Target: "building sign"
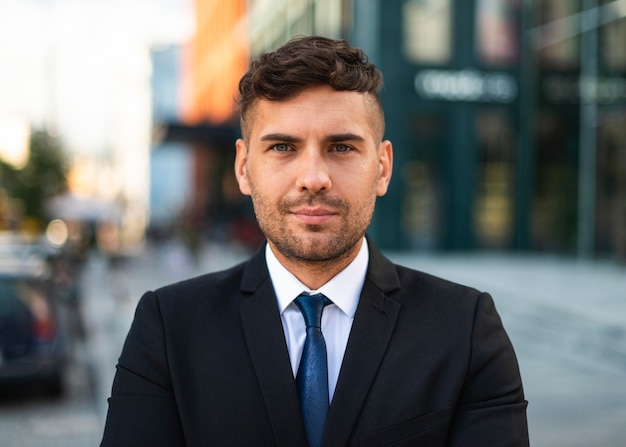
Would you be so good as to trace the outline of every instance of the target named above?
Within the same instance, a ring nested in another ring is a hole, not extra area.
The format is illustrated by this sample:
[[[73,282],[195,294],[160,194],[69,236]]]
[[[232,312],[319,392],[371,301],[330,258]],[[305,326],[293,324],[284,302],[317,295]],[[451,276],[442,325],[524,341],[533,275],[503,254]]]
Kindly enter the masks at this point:
[[[452,70],[427,69],[417,73],[414,82],[417,93],[425,99],[464,102],[511,103],[517,99],[518,87],[516,79],[511,74],[500,72],[480,72],[472,69]]]
[[[585,96],[595,100],[598,104],[609,104],[626,102],[626,78],[620,77],[599,77],[595,79],[583,80],[576,76],[558,75],[546,75],[542,81],[542,94],[547,101],[554,104],[578,104],[581,96],[581,89],[584,89]]]

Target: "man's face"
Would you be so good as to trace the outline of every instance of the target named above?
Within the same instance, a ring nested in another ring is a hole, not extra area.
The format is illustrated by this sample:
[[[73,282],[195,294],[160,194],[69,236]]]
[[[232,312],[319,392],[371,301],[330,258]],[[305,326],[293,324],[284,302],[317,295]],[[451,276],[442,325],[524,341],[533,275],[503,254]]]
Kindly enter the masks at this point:
[[[293,262],[324,262],[349,256],[356,251],[373,214],[376,197],[386,193],[391,174],[392,160],[391,142],[380,140],[377,110],[366,93],[336,91],[326,86],[308,88],[294,98],[284,101],[272,101],[260,100],[249,112],[249,130],[246,140],[238,140],[235,170],[242,193],[251,195],[257,219],[270,244],[277,252]]]

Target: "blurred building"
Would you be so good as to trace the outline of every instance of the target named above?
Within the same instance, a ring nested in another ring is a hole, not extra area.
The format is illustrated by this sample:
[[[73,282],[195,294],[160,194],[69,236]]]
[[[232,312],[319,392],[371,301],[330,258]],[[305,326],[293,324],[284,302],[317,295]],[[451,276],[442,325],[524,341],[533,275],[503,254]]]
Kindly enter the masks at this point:
[[[233,171],[234,157],[234,142],[239,134],[235,100],[237,96],[238,81],[247,68],[249,51],[247,27],[247,2],[243,0],[196,0],[194,4],[196,13],[195,34],[183,50],[182,71],[182,110],[176,119],[165,120],[162,124],[163,137],[166,142],[178,142],[186,145],[191,152],[190,190],[180,221],[183,231],[189,234],[214,238],[236,239],[246,244],[257,244],[261,239],[250,205],[240,194]]]
[[[173,231],[178,223],[180,215],[184,213],[191,193],[191,180],[188,176],[192,166],[192,148],[183,142],[171,142],[162,140],[163,126],[177,122],[182,112],[182,78],[183,50],[180,44],[157,45],[151,50],[152,72],[151,81],[152,103],[152,120],[154,131],[153,143],[150,154],[150,217],[149,232],[155,236],[167,236]]]
[[[388,196],[380,200],[369,234],[385,249],[473,250],[477,249],[526,250],[626,257],[626,0],[477,0],[457,3],[450,0],[294,0],[197,1],[197,32],[191,57],[190,109],[184,114],[188,139],[201,135],[195,158],[195,209],[204,225],[217,216],[221,205],[238,199],[232,177],[233,138],[238,120],[230,98],[236,97],[236,82],[247,66],[247,58],[276,47],[297,34],[317,34],[343,38],[364,49],[385,74],[385,87],[381,97],[386,108],[387,136],[395,147],[395,170]]]
[[[526,249],[564,252],[626,254],[626,67],[626,2],[550,0],[539,2],[516,0],[478,0],[471,2],[454,2],[447,0],[411,0],[389,3],[366,1],[378,11],[361,24],[357,15],[353,28],[376,29],[380,38],[369,49],[386,76],[385,100],[389,138],[396,144],[396,178],[389,200],[381,201],[375,234],[384,246],[397,247],[409,246],[442,249]]]

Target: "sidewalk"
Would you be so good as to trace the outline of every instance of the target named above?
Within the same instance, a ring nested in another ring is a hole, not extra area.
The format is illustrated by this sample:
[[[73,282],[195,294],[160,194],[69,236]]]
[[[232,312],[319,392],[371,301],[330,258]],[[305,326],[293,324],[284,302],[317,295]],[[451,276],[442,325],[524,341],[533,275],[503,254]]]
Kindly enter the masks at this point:
[[[626,267],[607,262],[587,262],[536,255],[524,256],[493,254],[438,255],[385,253],[395,262],[480,289],[491,293],[517,352],[529,406],[528,411],[532,447],[617,447],[626,443],[626,299]],[[137,301],[145,291],[195,275],[228,267],[247,258],[247,254],[224,246],[208,245],[201,255],[198,264],[193,264],[180,246],[168,245],[148,247],[142,255],[111,269],[102,259],[93,258],[87,268],[85,280],[88,323],[93,328],[94,362],[100,385],[97,393],[104,414],[117,357],[132,318]]]

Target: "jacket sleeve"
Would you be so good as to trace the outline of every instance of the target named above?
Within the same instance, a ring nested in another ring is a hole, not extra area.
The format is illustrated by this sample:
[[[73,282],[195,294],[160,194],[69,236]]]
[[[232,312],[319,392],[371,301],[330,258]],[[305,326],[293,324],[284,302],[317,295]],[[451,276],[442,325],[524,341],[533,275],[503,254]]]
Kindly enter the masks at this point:
[[[166,339],[163,320],[156,295],[152,292],[147,292],[138,304],[134,319],[124,345],[117,367],[112,389],[102,443],[101,447],[135,447],[165,445],[174,447],[185,445],[182,429],[171,381],[166,350]]]
[[[479,296],[475,313],[471,344],[471,356],[466,378],[453,419],[448,441],[449,447],[471,446],[492,447],[525,447],[529,445],[526,411],[527,403],[524,396],[518,363],[511,343],[503,327],[490,295],[484,293]]]

